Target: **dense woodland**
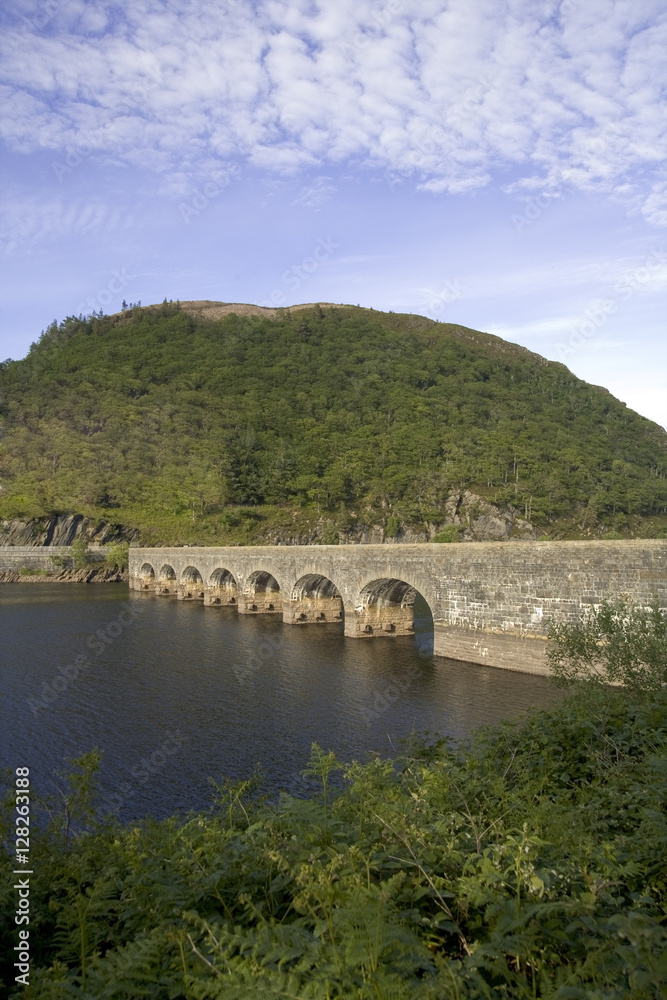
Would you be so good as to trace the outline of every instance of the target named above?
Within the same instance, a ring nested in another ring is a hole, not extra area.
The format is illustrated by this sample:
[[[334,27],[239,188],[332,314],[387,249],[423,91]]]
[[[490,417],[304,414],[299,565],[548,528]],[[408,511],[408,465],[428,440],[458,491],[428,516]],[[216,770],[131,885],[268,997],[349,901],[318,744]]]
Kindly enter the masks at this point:
[[[75,511],[139,529],[145,541],[258,541],[274,528],[297,526],[310,517],[328,525],[328,542],[355,524],[380,524],[395,534],[400,525],[444,525],[446,499],[467,489],[505,509],[513,507],[549,537],[660,536],[667,525],[667,434],[604,391],[575,378],[565,367],[490,335],[421,318],[347,307],[282,312],[277,319],[232,314],[214,322],[188,314],[178,303],[165,303],[160,307],[134,308],[112,317],[69,318],[48,328],[25,359],[0,365],[1,475],[0,518],[28,518]]]

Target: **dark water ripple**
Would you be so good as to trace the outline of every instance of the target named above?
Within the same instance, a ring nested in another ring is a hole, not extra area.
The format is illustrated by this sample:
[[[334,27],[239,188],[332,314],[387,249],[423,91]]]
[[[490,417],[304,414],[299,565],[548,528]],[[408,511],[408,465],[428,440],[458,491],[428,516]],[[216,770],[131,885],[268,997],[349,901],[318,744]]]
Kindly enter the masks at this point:
[[[101,782],[103,807],[127,819],[147,814],[160,818],[177,810],[206,807],[212,798],[208,776],[248,777],[259,762],[269,791],[303,792],[308,785],[300,776],[314,741],[344,760],[368,760],[371,753],[391,756],[412,730],[465,738],[476,726],[515,716],[533,705],[546,705],[558,697],[545,678],[432,657],[431,615],[423,601],[416,608],[416,637],[367,640],[345,639],[341,625],[285,627],[278,616],[238,616],[234,608],[213,608],[133,593],[121,585],[16,584],[0,587],[0,667],[2,683],[0,765],[30,767],[34,785],[42,793],[54,787],[54,772],[66,768],[66,760],[96,746],[103,751]],[[60,679],[80,655],[90,663],[73,679]]]

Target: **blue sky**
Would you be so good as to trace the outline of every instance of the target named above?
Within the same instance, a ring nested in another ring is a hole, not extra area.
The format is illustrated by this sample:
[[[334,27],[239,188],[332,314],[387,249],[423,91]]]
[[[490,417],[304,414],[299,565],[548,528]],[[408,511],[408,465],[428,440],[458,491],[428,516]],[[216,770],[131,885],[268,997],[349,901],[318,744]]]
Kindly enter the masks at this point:
[[[604,386],[634,409],[667,427],[665,92],[667,13],[663,0],[325,0],[319,3],[302,0],[141,0],[101,3],[78,0],[9,0],[0,13],[3,94],[1,356],[20,358],[50,320],[94,310],[118,311],[122,302],[201,299],[283,305],[315,301],[343,302],[417,313],[491,332],[565,364],[585,380]]]

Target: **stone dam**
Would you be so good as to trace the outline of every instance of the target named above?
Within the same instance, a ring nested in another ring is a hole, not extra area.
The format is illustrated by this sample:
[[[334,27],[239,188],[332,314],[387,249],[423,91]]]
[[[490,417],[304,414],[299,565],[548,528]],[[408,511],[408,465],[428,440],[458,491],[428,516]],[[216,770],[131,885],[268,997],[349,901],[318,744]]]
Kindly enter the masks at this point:
[[[345,636],[357,639],[386,638],[412,634],[414,624],[413,607],[417,591],[426,600],[434,621],[434,655],[539,674],[549,673],[545,654],[548,619],[575,621],[584,607],[621,595],[643,605],[656,595],[662,608],[667,608],[667,540],[451,543],[283,546],[131,548],[129,560],[130,588],[180,600],[201,600],[208,608],[234,607],[239,614],[279,614],[286,625],[301,626],[343,622]]]

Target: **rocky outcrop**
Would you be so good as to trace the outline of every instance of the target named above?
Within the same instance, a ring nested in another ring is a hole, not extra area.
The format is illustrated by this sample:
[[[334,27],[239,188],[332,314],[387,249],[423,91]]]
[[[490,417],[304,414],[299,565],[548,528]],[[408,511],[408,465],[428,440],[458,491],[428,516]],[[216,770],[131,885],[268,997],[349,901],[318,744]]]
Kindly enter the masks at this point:
[[[468,491],[450,495],[445,506],[446,520],[434,530],[433,534],[450,524],[459,527],[462,541],[496,541],[519,540],[537,540],[538,532],[530,522],[520,517],[518,511],[514,508],[502,509],[490,503],[480,496]]]
[[[35,572],[27,574],[12,570],[0,571],[0,583],[98,583],[123,582],[128,579],[127,572],[122,572],[116,568],[102,567],[95,568],[85,567],[81,569],[64,569],[56,573]]]
[[[345,530],[336,527],[333,521],[323,519],[308,532],[295,533],[286,528],[262,538],[262,543],[278,545],[309,545],[333,543],[353,545],[358,544],[411,544],[431,541],[440,531],[450,526],[458,528],[458,541],[486,541],[537,540],[539,532],[530,522],[520,517],[515,508],[502,509],[469,491],[449,495],[445,505],[445,518],[439,522],[423,526],[399,525],[395,534],[388,535],[385,527],[381,525],[367,525],[359,524]]]
[[[13,520],[0,522],[0,546],[44,546],[69,545],[77,539],[82,538],[89,544],[103,545],[113,541],[123,541],[130,542],[138,539],[138,531],[105,521],[94,521],[79,514],[55,515],[49,519],[27,520]]]

